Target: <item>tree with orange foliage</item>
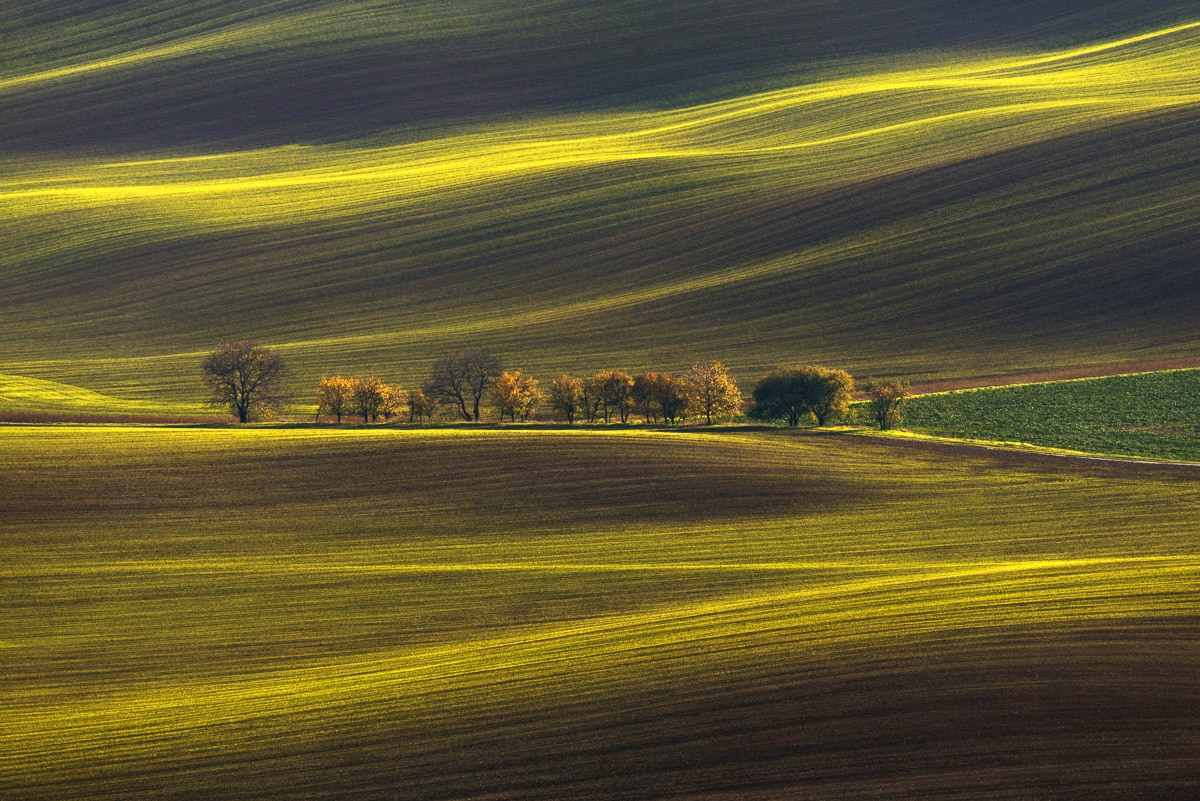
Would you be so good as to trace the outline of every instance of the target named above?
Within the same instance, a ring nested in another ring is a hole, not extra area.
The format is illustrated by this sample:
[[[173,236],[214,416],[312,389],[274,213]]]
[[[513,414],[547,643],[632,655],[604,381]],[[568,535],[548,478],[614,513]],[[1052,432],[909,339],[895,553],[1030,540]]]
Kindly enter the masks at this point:
[[[526,376],[519,370],[502,372],[495,380],[491,388],[493,404],[498,410],[501,423],[507,413],[515,424],[518,417],[525,423],[540,404],[546,397],[538,388],[538,381],[532,377]]]
[[[408,392],[399,386],[385,386],[383,394],[384,400],[379,412],[388,421],[393,417],[401,417],[408,413]]]

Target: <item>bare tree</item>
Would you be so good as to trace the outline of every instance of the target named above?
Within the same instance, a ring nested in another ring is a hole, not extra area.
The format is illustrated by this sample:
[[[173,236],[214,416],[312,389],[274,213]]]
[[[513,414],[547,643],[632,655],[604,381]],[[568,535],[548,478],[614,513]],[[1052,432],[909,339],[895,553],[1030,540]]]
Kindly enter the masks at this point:
[[[480,420],[480,401],[502,371],[501,361],[487,350],[479,349],[458,354],[445,355],[435,362],[430,378],[423,387],[425,393],[432,399],[455,407],[465,421]]]
[[[201,366],[205,382],[209,390],[209,401],[214,405],[227,408],[236,415],[241,423],[248,422],[251,418],[270,413],[282,405],[281,384],[285,371],[280,355],[247,339],[221,342],[216,351],[206,357]]]

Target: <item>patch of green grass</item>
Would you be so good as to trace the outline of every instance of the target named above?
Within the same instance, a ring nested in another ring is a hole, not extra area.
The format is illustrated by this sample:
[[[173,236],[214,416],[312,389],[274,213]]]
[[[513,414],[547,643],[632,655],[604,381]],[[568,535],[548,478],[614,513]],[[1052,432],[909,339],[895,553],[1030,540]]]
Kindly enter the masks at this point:
[[[1050,781],[1070,792],[1194,786],[1195,719],[1194,624],[1200,564],[1193,533],[1198,500],[1192,473],[1150,467],[1055,464],[1017,455],[947,457],[915,444],[773,432],[534,431],[0,426],[0,706],[0,788],[22,797],[143,798],[192,795],[446,798],[490,793],[531,798],[707,792],[717,783],[744,796],[808,793],[815,785],[830,797],[884,797],[902,785],[924,795],[953,790],[984,798],[1036,793]],[[887,776],[861,770],[866,758],[886,767]]]
[[[1178,370],[1161,372],[1032,384],[925,395],[911,399],[905,410],[905,428],[941,436],[1022,442],[1043,446],[1096,453],[1200,461],[1200,370]]]

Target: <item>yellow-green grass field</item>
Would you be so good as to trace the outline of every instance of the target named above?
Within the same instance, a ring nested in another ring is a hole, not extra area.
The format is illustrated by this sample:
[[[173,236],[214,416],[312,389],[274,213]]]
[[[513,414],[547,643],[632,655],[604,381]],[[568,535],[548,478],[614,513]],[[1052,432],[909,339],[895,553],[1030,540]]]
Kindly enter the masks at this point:
[[[1033,455],[968,453],[927,445],[770,430],[661,431],[469,430],[80,426],[0,426],[0,796],[7,798],[777,798],[1190,798],[1199,791],[1200,683],[1196,672],[1200,477],[1194,469],[1061,461]]]
[[[130,3],[92,3],[75,0],[16,0],[0,7],[5,46],[0,82],[13,112],[0,117],[0,136],[14,153],[183,147],[206,149],[340,139],[402,128],[425,131],[556,110],[656,104],[677,106],[683,98],[711,98],[744,86],[782,85],[799,78],[971,48],[1032,50],[1162,28],[1195,18],[1195,7],[1183,0],[1162,0],[1151,5],[1127,0],[992,3],[970,0],[949,4],[928,0],[898,6],[866,0],[846,0],[834,10],[821,0],[694,0],[684,14],[672,0],[414,0],[400,6],[387,0],[270,0],[252,4],[159,0]]]
[[[220,411],[199,402],[189,403],[173,403],[161,401],[131,401],[52,381],[8,375],[0,375],[0,413],[35,415],[90,416],[133,416],[174,415],[178,417],[201,417],[219,415]]]
[[[1155,27],[1131,18],[1122,33],[1087,39],[1078,31],[1006,46],[935,48],[933,41],[895,56],[745,83],[716,84],[692,100],[527,108],[461,124],[401,125],[325,138],[304,134],[217,148],[195,144],[83,148],[24,148],[5,153],[0,181],[0,373],[60,382],[130,401],[194,404],[199,393],[196,363],[222,337],[252,336],[283,351],[304,394],[322,373],[374,371],[410,385],[445,351],[484,344],[545,379],[563,370],[683,368],[695,357],[723,358],[746,383],[778,362],[821,361],[862,373],[903,373],[915,378],[952,377],[1194,354],[1200,337],[1195,315],[1200,91],[1200,22],[1183,19]],[[48,131],[83,75],[135,97],[154,69],[181,69],[161,42],[119,52],[15,66],[0,82],[0,98],[14,121],[28,92],[64,92],[46,100]],[[194,47],[219,60],[244,47],[268,59],[325,29],[312,20],[297,27],[195,31]],[[365,37],[374,17],[349,15],[338,36]],[[27,32],[29,59],[45,49]]]
[[[673,430],[212,424],[199,364],[220,339],[250,337],[281,351],[288,367],[289,416],[307,418],[320,375],[371,375],[412,388],[443,353],[483,346],[544,382],[561,372],[685,370],[695,358],[723,359],[745,391],[775,364],[813,362],[922,382],[1195,357],[1200,347],[1200,18],[1192,1],[778,0],[267,0],[19,1],[0,4],[0,422],[0,466],[0,799],[563,799],[567,798],[1148,800],[1200,798],[1200,540],[1200,467],[1097,461],[932,442],[744,426]],[[926,431],[1108,452],[1193,458],[1190,372],[1152,377],[915,399],[910,422]],[[1125,414],[1080,386],[1163,403]],[[1070,396],[1041,432],[1022,411]]]

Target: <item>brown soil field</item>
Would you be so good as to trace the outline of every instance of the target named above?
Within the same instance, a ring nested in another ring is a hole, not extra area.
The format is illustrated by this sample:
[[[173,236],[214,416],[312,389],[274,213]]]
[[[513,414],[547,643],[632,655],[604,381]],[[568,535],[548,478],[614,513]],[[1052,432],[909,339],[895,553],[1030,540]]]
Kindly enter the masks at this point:
[[[1122,362],[1114,364],[1079,367],[1066,367],[1059,369],[1015,374],[919,382],[912,385],[913,393],[922,394],[1026,383],[1035,383],[1110,376],[1133,373],[1196,368],[1200,366],[1200,356],[1193,357]]]

